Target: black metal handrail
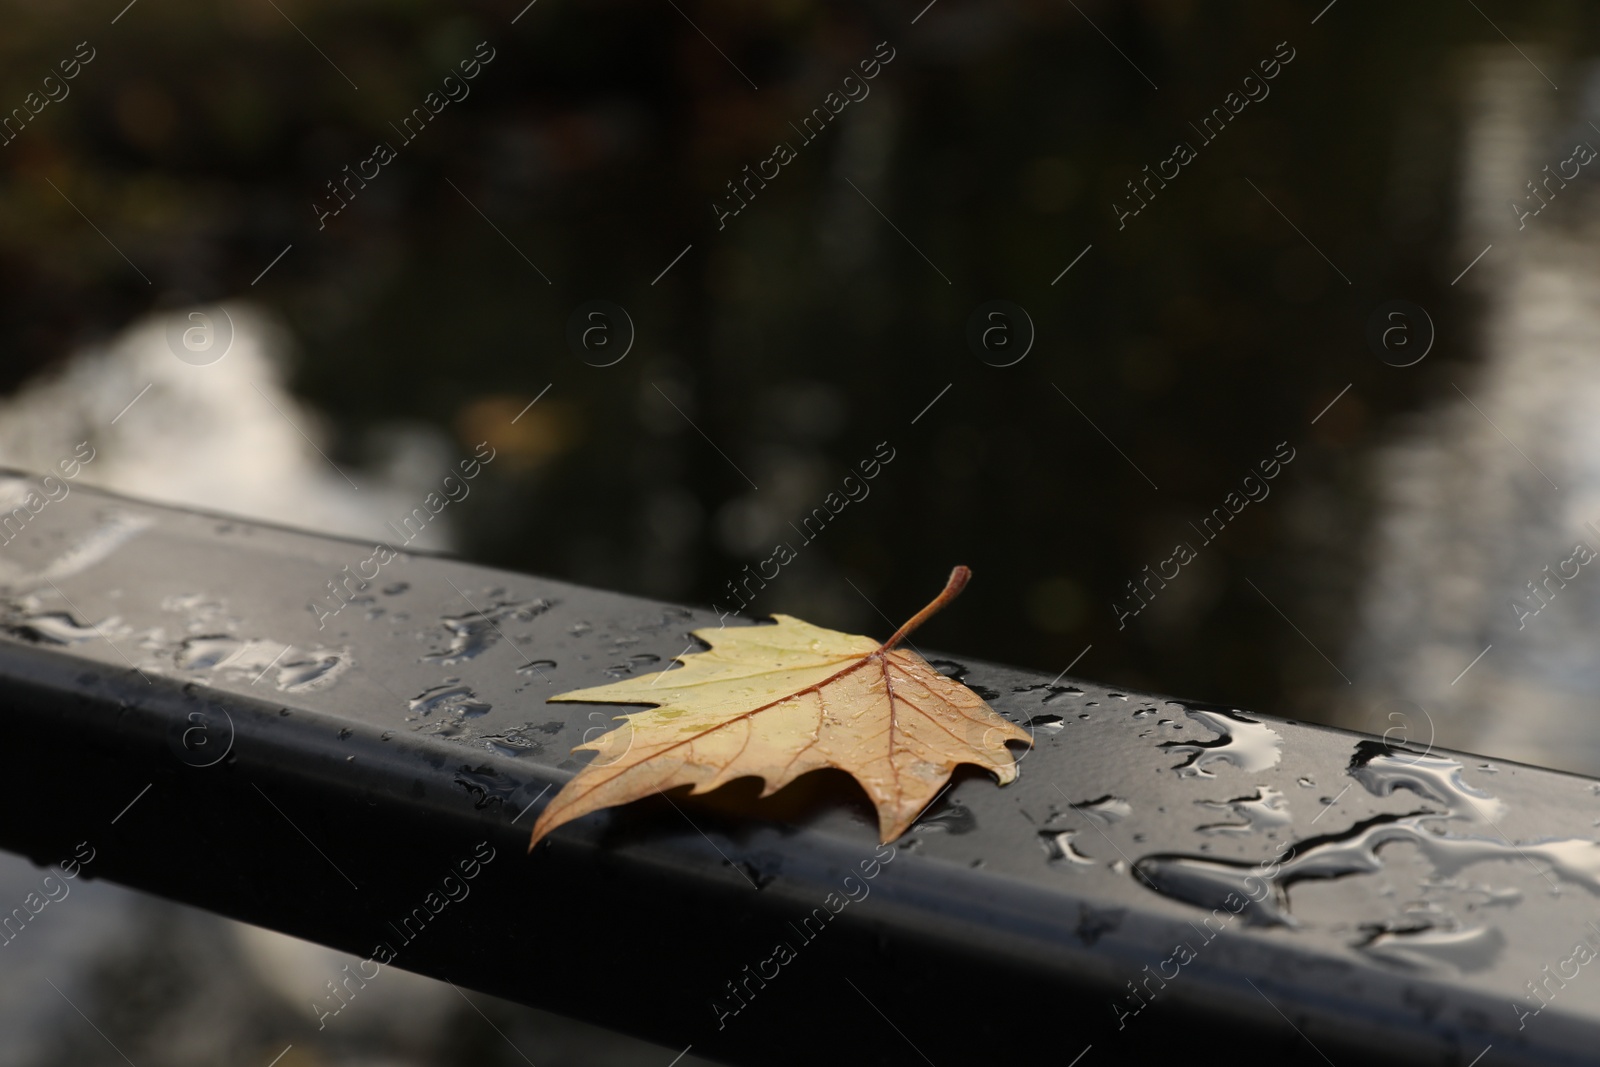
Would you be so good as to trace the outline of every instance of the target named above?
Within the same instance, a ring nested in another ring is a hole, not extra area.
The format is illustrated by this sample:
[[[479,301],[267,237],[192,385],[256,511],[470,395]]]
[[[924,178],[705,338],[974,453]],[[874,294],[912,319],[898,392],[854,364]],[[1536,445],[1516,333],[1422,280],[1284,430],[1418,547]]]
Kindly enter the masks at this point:
[[[842,773],[819,772],[764,800],[747,780],[701,798],[653,799],[578,820],[526,855],[532,818],[579,764],[569,750],[611,723],[612,709],[543,700],[669,661],[714,614],[403,552],[330,620],[307,608],[367,545],[141,503],[79,488],[72,504],[44,510],[12,545],[0,630],[0,692],[7,728],[0,758],[0,846],[56,867],[47,876],[105,878],[351,952],[362,961],[306,993],[306,1027],[329,1026],[351,997],[394,965],[736,1063],[895,1062],[1119,1062],[1156,1053],[1232,1062],[1472,1062],[1582,1062],[1600,1031],[1600,991],[1573,947],[1600,943],[1591,921],[1600,871],[1593,826],[1598,785],[1570,775],[1383,742],[1351,733],[974,662],[938,661],[1035,736],[1011,787],[967,769],[902,840],[880,847],[867,801]],[[0,901],[0,937],[26,936],[30,905]]]

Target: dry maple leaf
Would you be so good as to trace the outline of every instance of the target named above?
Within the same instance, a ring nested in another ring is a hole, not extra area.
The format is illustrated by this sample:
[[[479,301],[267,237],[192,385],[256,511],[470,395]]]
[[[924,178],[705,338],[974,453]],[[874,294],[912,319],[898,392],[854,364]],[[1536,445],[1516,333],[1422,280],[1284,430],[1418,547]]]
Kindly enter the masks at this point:
[[[551,697],[551,701],[653,704],[655,708],[617,717],[626,724],[572,750],[599,753],[548,804],[534,826],[530,848],[556,827],[589,813],[685,785],[699,795],[744,775],[763,778],[767,796],[808,771],[835,766],[855,776],[877,808],[881,840],[887,844],[905,831],[962,762],[991,769],[1002,785],[1016,779],[1016,767],[1006,741],[1032,742],[1027,732],[1000,717],[972,690],[938,672],[916,653],[895,646],[960,592],[971,575],[967,566],[955,568],[944,591],[881,645],[869,638],[820,628],[788,615],[774,615],[775,624],[693,631],[711,649],[678,657],[680,668]]]

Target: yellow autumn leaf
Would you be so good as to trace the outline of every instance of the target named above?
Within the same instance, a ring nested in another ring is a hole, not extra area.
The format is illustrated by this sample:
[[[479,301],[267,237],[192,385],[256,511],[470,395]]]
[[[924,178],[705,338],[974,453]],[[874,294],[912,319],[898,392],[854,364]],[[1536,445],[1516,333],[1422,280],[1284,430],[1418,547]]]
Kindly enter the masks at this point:
[[[884,642],[818,627],[791,616],[774,614],[775,624],[693,631],[711,649],[678,657],[678,669],[557,695],[551,701],[651,704],[653,708],[617,717],[625,724],[573,750],[598,753],[548,804],[535,824],[529,848],[560,825],[590,813],[688,784],[699,795],[745,775],[763,778],[768,796],[808,771],[834,766],[855,776],[877,809],[882,842],[898,838],[938,793],[957,764],[972,762],[995,773],[1002,785],[1015,779],[1017,771],[1007,741],[1031,742],[1027,732],[999,716],[972,690],[940,673],[915,652],[895,646],[961,590],[971,571],[957,566],[944,592]]]

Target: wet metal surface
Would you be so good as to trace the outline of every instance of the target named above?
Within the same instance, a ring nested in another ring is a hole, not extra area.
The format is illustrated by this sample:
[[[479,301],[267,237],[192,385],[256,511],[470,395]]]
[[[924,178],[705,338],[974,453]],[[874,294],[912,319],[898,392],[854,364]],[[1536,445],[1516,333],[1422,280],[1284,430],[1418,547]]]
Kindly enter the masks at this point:
[[[548,695],[655,670],[692,644],[687,631],[717,623],[713,614],[403,553],[365,586],[349,572],[373,547],[140,504],[82,490],[74,505],[46,511],[10,547],[0,600],[0,671],[7,736],[0,772],[1,844],[47,864],[92,840],[97,859],[84,871],[325,943],[469,986],[738,1063],[809,1063],[840,1054],[845,1033],[858,1061],[909,1062],[908,1040],[941,1065],[1000,1050],[1093,1063],[1192,1049],[1196,1040],[1236,1042],[1233,1062],[1363,1059],[1451,1063],[1581,1062],[1600,1035],[1600,983],[1586,966],[1600,942],[1600,786],[1582,778],[1286,721],[963,660],[937,659],[1035,737],[1012,787],[964,771],[893,850],[877,846],[869,804],[843,775],[815,774],[763,801],[748,781],[703,798],[646,801],[574,822],[525,858],[526,836],[540,807],[581,763],[569,750],[612,726],[616,707],[544,703]],[[498,851],[466,903],[433,909],[434,888],[482,840]],[[407,920],[421,908],[438,921],[420,933]],[[349,601],[331,618],[307,605]]]

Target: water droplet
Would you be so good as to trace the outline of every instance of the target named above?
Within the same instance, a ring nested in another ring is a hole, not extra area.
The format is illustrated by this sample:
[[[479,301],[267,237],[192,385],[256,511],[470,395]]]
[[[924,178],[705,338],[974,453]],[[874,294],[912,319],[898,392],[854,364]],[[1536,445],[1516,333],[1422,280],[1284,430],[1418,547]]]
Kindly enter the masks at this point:
[[[1076,866],[1095,866],[1096,861],[1078,852],[1073,844],[1073,838],[1079,832],[1074,830],[1063,831],[1039,831],[1038,836],[1050,863],[1064,863]]]
[[[481,716],[492,709],[490,704],[476,697],[469,687],[459,684],[446,684],[428,690],[409,701],[410,710],[426,717],[435,711],[450,712],[468,718]]]
[[[1059,733],[1065,726],[1064,720],[1059,715],[1041,715],[1030,718],[1025,725],[1036,730],[1040,730],[1051,733]]]
[[[969,833],[977,828],[977,821],[971,810],[961,804],[951,803],[942,811],[935,815],[922,818],[913,829],[920,831],[945,831],[955,836]]]
[[[1282,739],[1276,731],[1235,711],[1193,708],[1186,708],[1186,715],[1218,734],[1214,740],[1194,742],[1162,742],[1161,747],[1190,757],[1175,767],[1180,777],[1215,777],[1208,768],[1225,762],[1247,773],[1256,773],[1276,766],[1281,756]]]
[[[521,787],[521,783],[501,775],[493,768],[487,765],[476,766],[462,765],[455,776],[454,784],[463,788],[474,798],[474,808],[481,810],[492,804],[507,806],[511,798]]]
[[[556,660],[546,659],[536,659],[515,669],[519,673],[534,674],[555,669],[557,665]]]
[[[1214,834],[1246,835],[1259,830],[1265,830],[1290,825],[1292,821],[1287,801],[1282,792],[1263,784],[1254,795],[1221,802],[1195,801],[1200,806],[1227,813],[1244,822],[1208,823],[1197,828],[1199,833]]]
[[[777,871],[763,871],[755,864],[748,860],[742,860],[736,866],[743,871],[746,879],[758,890],[763,889],[774,881],[777,876]],[[734,866],[733,861],[724,858],[724,866]]]
[[[1459,818],[1497,823],[1507,814],[1507,805],[1486,792],[1466,784],[1463,779],[1463,767],[1458,761],[1442,756],[1416,752],[1363,741],[1358,747],[1357,756],[1349,773],[1376,796],[1388,796],[1397,788],[1403,788],[1444,805]]]
[[[279,688],[290,691],[312,687],[319,683],[330,679],[344,667],[346,661],[339,655],[328,653],[310,653],[308,658],[279,661],[276,684]]]
[[[1085,904],[1079,904],[1079,920],[1075,932],[1086,946],[1092,946],[1103,936],[1118,929],[1128,913],[1126,909],[1097,909]]]
[[[43,643],[69,645],[91,640],[99,635],[95,627],[80,623],[70,614],[63,612],[43,612],[25,616],[17,622],[6,625],[6,629],[26,639]]]
[[[457,616],[445,616],[439,622],[449,636],[447,647],[429,652],[422,657],[423,661],[444,664],[452,664],[474,659],[498,643],[501,636],[500,623],[507,620],[528,621],[550,610],[554,602],[541,599],[512,602],[495,602],[481,610]]]
[[[1109,794],[1092,800],[1073,804],[1073,809],[1083,813],[1106,827],[1127,818],[1133,814],[1132,804],[1127,800]]]
[[[1425,926],[1419,929],[1381,930],[1358,947],[1366,954],[1407,969],[1452,973],[1469,973],[1487,969],[1495,963],[1505,945],[1505,938],[1497,928],[1484,926],[1461,929],[1434,929]]]
[[[175,657],[176,666],[186,670],[198,670],[211,669],[224,664],[242,649],[244,642],[226,635],[207,635],[185,639]]]
[[[263,639],[245,639],[219,634],[212,634],[186,638],[174,655],[175,664],[183,670],[222,670],[257,680],[272,671],[275,687],[288,691],[320,687],[341,675],[348,666],[348,652],[322,649],[305,651],[279,641]]]

